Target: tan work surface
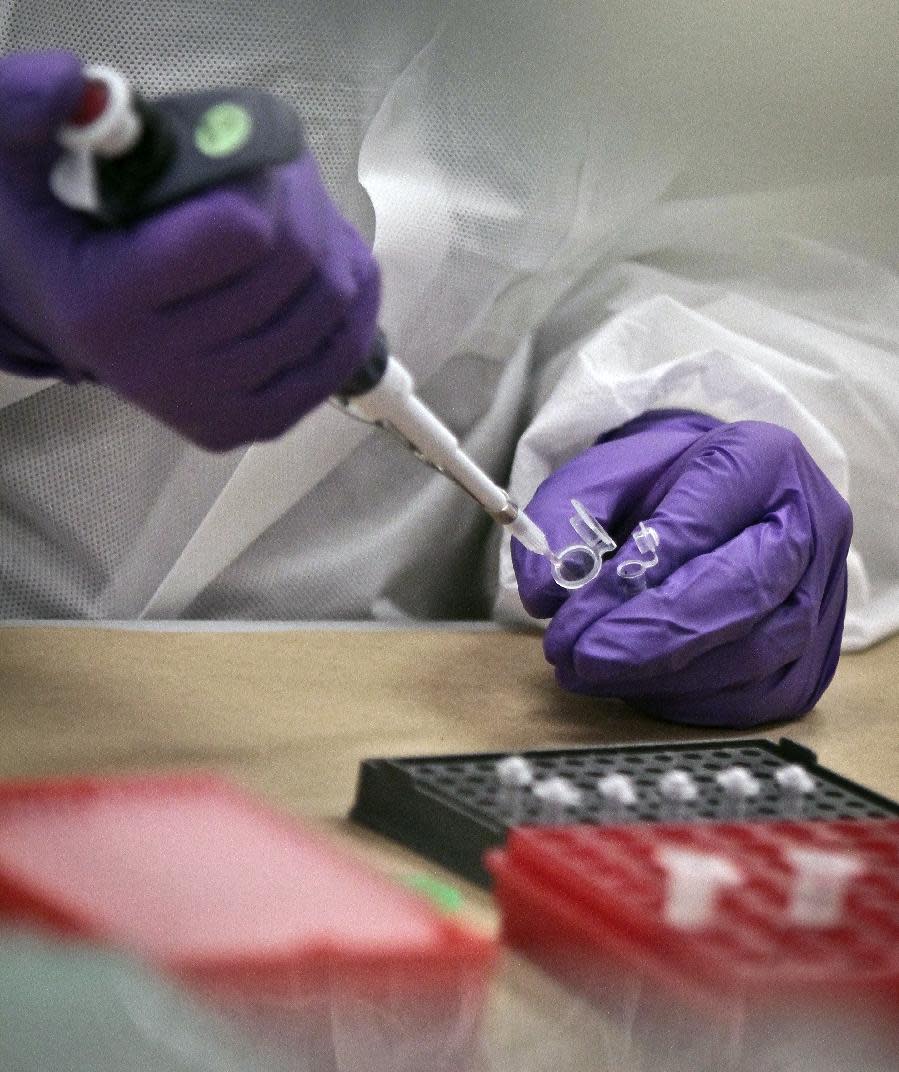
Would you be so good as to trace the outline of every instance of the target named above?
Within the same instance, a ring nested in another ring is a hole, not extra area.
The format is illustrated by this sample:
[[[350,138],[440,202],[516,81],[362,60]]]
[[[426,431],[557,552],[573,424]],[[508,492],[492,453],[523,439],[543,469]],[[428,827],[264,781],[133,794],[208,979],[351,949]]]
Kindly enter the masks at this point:
[[[82,773],[210,768],[226,772],[284,810],[325,823],[332,833],[387,872],[422,871],[447,878],[438,868],[347,822],[359,762],[366,757],[459,752],[514,751],[542,747],[741,736],[789,736],[817,752],[821,763],[888,796],[899,795],[899,637],[841,661],[835,680],[814,712],[801,721],[736,732],[678,727],[638,716],[620,703],[566,695],[556,687],[536,634],[483,630],[300,629],[295,631],[164,632],[38,626],[0,630],[0,777],[31,777]],[[511,955],[504,962],[486,1032],[490,1068],[600,1069],[624,1066],[613,1026],[602,1024],[546,978]],[[469,917],[491,927],[496,922],[488,894],[452,879],[468,895]]]

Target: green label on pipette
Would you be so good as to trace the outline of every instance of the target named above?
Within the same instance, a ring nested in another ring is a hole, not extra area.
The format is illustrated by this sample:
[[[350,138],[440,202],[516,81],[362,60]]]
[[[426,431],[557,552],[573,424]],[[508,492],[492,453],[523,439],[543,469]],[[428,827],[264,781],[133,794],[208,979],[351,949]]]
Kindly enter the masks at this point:
[[[245,146],[249,139],[253,128],[253,120],[248,110],[239,105],[225,102],[214,106],[204,113],[194,132],[194,140],[197,147],[204,155],[213,158],[219,158],[233,154]]]

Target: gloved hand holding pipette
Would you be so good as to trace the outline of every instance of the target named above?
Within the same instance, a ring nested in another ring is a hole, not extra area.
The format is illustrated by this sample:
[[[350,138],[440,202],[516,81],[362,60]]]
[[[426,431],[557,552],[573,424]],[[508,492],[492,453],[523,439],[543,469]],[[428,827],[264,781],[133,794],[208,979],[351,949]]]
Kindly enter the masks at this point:
[[[0,351],[19,374],[99,381],[204,447],[221,450],[278,436],[335,391],[368,357],[375,336],[379,297],[379,272],[367,245],[338,212],[325,191],[311,154],[177,203],[122,230],[104,229],[60,204],[48,186],[51,169],[60,153],[56,134],[75,114],[86,88],[81,62],[69,52],[6,56],[0,65]]]
[[[650,412],[622,427],[548,477],[526,508],[552,541],[565,534],[573,496],[601,520],[622,546],[594,582],[571,594],[554,585],[544,562],[513,542],[513,559],[524,608],[538,618],[551,618],[543,645],[561,686],[576,692],[624,698],[655,716],[688,723],[746,725],[801,715],[813,706],[831,680],[839,656],[847,589],[846,558],[852,530],[851,510],[793,434],[775,425],[750,421],[727,424],[699,413]],[[628,536],[642,520],[659,535],[658,560],[646,590],[630,597],[615,568],[616,560],[635,551]]]

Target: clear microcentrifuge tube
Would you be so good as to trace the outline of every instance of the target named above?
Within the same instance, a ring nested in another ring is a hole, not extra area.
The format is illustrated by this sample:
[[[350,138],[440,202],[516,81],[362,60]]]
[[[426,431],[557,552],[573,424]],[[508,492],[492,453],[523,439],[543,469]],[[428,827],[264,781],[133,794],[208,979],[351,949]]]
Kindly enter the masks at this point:
[[[759,796],[761,791],[761,784],[746,767],[735,765],[718,772],[715,776],[715,781],[721,790],[725,805],[725,810],[732,816],[739,819],[745,818],[747,802]]]
[[[638,797],[631,777],[620,772],[614,772],[597,779],[597,790],[604,803],[604,817],[613,822],[619,822],[625,819],[629,810],[638,804]]]
[[[667,818],[678,819],[684,818],[691,804],[695,802],[699,793],[697,783],[688,772],[680,769],[671,769],[660,776],[657,783],[658,792],[663,802],[663,816]]]
[[[573,499],[571,503],[575,513],[568,521],[582,542],[569,545],[557,552],[552,549],[545,534],[522,510],[508,525],[510,532],[530,550],[542,555],[549,561],[554,579],[561,587],[571,590],[579,589],[597,576],[601,570],[603,556],[616,550],[617,546],[598,520],[592,516],[583,504]]]
[[[793,764],[780,768],[775,772],[774,777],[782,795],[786,813],[793,816],[800,816],[804,809],[806,799],[815,793],[816,781],[805,768],[797,764]]]
[[[541,821],[546,824],[553,825],[559,824],[565,821],[569,809],[576,807],[581,802],[582,792],[565,777],[556,776],[537,783],[533,786],[533,791],[541,803]]]
[[[524,800],[527,789],[533,784],[534,777],[532,765],[522,756],[510,755],[496,762],[495,773],[501,789],[500,797],[501,806],[507,817],[509,825],[516,825],[520,822],[524,809]]]
[[[560,586],[569,589],[578,589],[597,576],[601,569],[603,556],[614,551],[617,546],[598,520],[594,518],[580,501],[572,498],[571,503],[575,513],[569,520],[570,525],[583,542],[566,547],[555,555],[552,564],[553,577]]]
[[[579,589],[597,576],[601,567],[601,559],[588,546],[574,545],[554,554],[550,561],[554,580],[562,587],[571,590]]]
[[[656,566],[659,561],[656,551],[660,543],[660,539],[656,530],[642,521],[633,534],[634,542],[642,558],[627,560],[618,565],[616,572],[626,593],[630,595],[635,595],[647,588],[646,572]]]
[[[625,592],[630,595],[635,595],[647,588],[647,582],[645,576],[646,568],[640,560],[630,560],[619,565],[616,571]]]

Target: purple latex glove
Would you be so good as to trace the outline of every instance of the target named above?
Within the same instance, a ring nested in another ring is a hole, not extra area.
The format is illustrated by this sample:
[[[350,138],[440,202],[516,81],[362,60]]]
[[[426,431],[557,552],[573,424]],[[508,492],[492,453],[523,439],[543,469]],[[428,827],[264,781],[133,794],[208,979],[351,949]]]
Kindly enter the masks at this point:
[[[55,132],[73,112],[83,88],[80,60],[66,52],[11,55],[0,60],[0,364],[18,374],[56,376],[72,382],[88,379],[106,385],[207,449],[222,449],[278,436],[332,393],[367,359],[375,336],[380,277],[368,247],[330,201],[310,154],[247,181],[212,190],[120,231],[104,231],[58,204],[48,189],[49,170],[57,154]]]
[[[523,605],[534,617],[552,617],[543,644],[560,684],[571,691],[622,698],[653,716],[697,725],[744,726],[797,716],[811,709],[830,681],[838,661],[847,590],[846,560],[852,529],[851,511],[793,433],[773,424],[750,421],[725,424],[701,414],[671,411],[646,414],[605,437],[545,480],[526,509],[558,549],[577,540],[568,524],[571,497],[581,500],[621,545],[591,584],[569,593],[554,584],[546,561],[513,540],[513,559]],[[646,574],[648,589],[630,598],[615,571],[621,560],[641,557],[630,535],[641,519],[658,531],[658,565]]]

